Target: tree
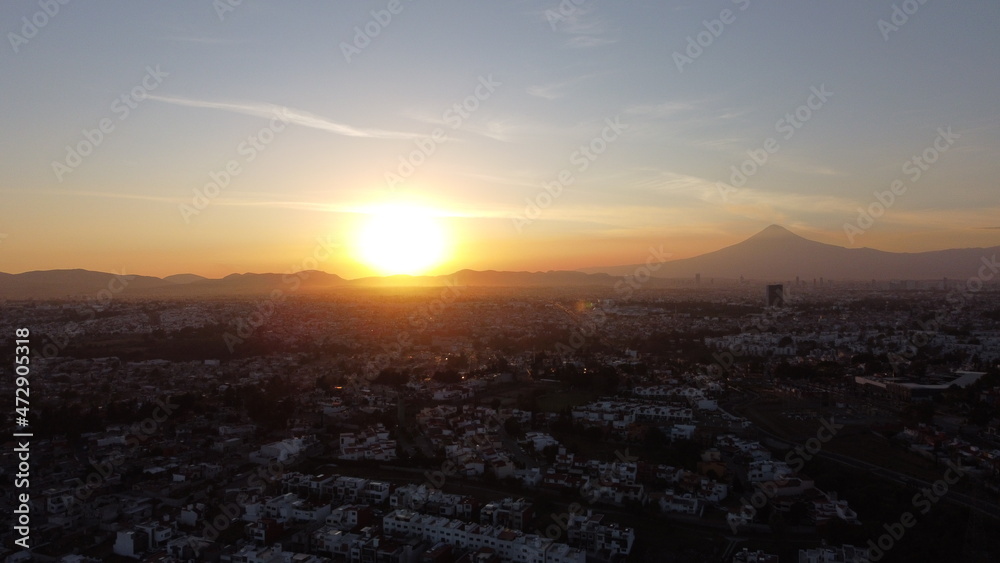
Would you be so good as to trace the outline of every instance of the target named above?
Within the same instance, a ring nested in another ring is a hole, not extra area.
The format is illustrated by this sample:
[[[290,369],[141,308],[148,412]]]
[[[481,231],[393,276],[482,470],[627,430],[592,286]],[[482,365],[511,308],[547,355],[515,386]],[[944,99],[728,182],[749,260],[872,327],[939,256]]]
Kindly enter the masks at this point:
[[[545,459],[548,464],[554,463],[555,459],[558,454],[559,448],[555,445],[548,445],[550,446],[545,446],[541,452]]]
[[[908,423],[931,423],[934,415],[934,405],[928,402],[920,402],[906,405],[902,410],[901,414],[901,418]]]
[[[433,374],[432,379],[441,383],[448,384],[456,384],[462,381],[462,377],[458,372],[452,369],[448,369],[444,371],[437,371]]]
[[[519,439],[523,437],[525,433],[519,421],[515,417],[511,417],[504,421],[504,429],[509,435]]]
[[[808,507],[804,502],[798,501],[792,504],[788,512],[785,516],[785,521],[791,525],[800,525],[806,522],[808,517]]]
[[[386,368],[381,371],[378,376],[374,379],[373,383],[390,386],[400,387],[404,385],[408,382],[409,378],[407,373],[400,373],[391,368]]]
[[[463,370],[468,368],[468,360],[464,353],[460,353],[459,355],[455,356],[449,356],[447,360],[447,366],[449,370]]]
[[[651,426],[647,428],[645,435],[644,446],[651,448],[661,448],[667,445],[668,441],[667,436],[657,427]]]

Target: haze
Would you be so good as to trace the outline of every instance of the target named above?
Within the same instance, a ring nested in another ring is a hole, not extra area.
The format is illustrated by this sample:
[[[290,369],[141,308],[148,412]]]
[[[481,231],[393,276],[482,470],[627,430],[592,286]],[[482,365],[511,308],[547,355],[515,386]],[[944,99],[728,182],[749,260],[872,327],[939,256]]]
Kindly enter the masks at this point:
[[[317,268],[349,278],[393,272],[384,255],[365,260],[358,251],[367,220],[388,205],[419,211],[446,234],[440,258],[413,261],[425,275],[462,269],[548,270],[642,263],[652,244],[681,259],[735,244],[775,222],[825,244],[910,252],[999,244],[997,190],[1000,113],[997,108],[1000,5],[994,2],[923,3],[910,15],[895,14],[889,2],[563,2],[443,3],[401,1],[278,5],[247,0],[231,9],[207,2],[60,4],[57,14],[40,19],[36,3],[4,3],[0,8],[7,44],[0,50],[5,126],[0,134],[0,271],[73,268],[164,276],[185,271],[215,278],[231,272],[298,271],[320,242],[333,249]],[[859,208],[877,212],[870,222],[859,217]],[[204,192],[212,182],[220,187],[214,198]]]

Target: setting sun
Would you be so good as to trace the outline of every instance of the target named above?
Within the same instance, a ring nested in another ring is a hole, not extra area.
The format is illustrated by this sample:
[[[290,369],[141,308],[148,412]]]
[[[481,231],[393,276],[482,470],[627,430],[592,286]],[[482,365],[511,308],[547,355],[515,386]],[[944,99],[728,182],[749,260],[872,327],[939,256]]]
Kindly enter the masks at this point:
[[[357,233],[355,245],[357,258],[382,275],[405,274],[416,275],[425,273],[444,259],[447,245],[444,230],[435,216],[429,210],[414,206],[384,206],[371,211]]]

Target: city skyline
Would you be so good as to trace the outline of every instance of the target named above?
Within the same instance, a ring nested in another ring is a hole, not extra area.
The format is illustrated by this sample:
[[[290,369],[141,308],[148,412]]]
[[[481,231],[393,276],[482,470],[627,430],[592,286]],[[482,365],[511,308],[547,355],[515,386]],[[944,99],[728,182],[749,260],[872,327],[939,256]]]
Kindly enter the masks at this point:
[[[320,269],[350,278],[393,273],[442,274],[460,270],[563,270],[641,263],[653,244],[680,260],[738,243],[774,222],[824,244],[900,252],[996,246],[1000,240],[995,189],[1000,118],[993,95],[1000,83],[994,66],[1000,43],[991,30],[1000,8],[984,1],[953,6],[924,3],[773,6],[738,0],[710,4],[563,2],[475,6],[393,1],[294,10],[252,2],[150,6],[108,2],[97,6],[26,3],[0,7],[7,45],[0,52],[8,86],[0,105],[10,122],[1,137],[0,272],[72,268],[154,275],[286,271],[323,244],[335,250]]]

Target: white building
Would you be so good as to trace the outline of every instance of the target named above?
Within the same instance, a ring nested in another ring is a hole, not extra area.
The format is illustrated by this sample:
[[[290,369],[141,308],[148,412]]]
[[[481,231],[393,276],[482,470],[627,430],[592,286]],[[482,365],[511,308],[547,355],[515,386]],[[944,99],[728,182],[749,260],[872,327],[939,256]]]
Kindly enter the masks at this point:
[[[677,424],[671,427],[670,437],[671,441],[684,440],[691,440],[694,436],[697,427],[695,425]]]
[[[396,459],[396,441],[389,438],[390,434],[381,423],[357,433],[340,433],[340,453],[338,458],[348,460],[369,460],[388,461]]]
[[[404,510],[395,510],[383,518],[383,529],[386,534],[400,536],[415,536],[433,543],[442,542],[468,549],[490,548],[496,551],[505,562],[518,563],[586,563],[586,552],[538,535],[526,534],[508,529],[472,524],[450,519],[419,514]]]
[[[586,514],[571,514],[567,524],[567,533],[569,545],[581,546],[593,553],[602,554],[617,554],[624,557],[630,553],[635,540],[634,529],[613,524],[602,524],[604,514],[595,514],[589,509]]]
[[[678,513],[696,516],[702,516],[704,509],[704,505],[693,495],[689,493],[679,494],[675,494],[673,490],[668,489],[663,494],[659,495],[658,504],[661,511],[666,512]]]
[[[827,546],[806,550],[799,550],[798,563],[869,563],[869,558],[870,554],[868,548],[855,547],[851,545],[836,546]]]
[[[749,481],[752,483],[772,481],[779,481],[791,476],[794,472],[790,468],[787,463],[779,461],[763,460],[761,461],[754,461],[749,464],[747,475]]]
[[[309,437],[303,437],[291,438],[261,446],[259,450],[250,454],[250,461],[264,465],[275,462],[280,463],[289,463],[295,460],[306,451],[306,449],[315,443],[315,438],[311,436]]]

